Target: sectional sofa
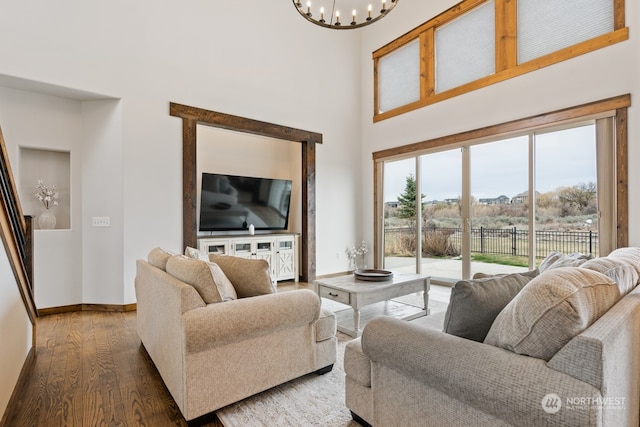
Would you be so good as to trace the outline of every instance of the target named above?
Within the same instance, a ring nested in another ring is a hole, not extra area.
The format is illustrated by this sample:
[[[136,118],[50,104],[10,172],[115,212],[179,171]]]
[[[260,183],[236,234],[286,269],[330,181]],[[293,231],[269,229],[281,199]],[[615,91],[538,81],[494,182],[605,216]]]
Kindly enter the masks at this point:
[[[359,423],[377,426],[555,426],[635,426],[639,425],[640,399],[640,289],[637,285],[640,272],[640,248],[621,248],[606,257],[589,260],[579,257],[553,256],[540,266],[540,270],[521,275],[503,275],[459,282],[454,286],[448,310],[440,315],[425,317],[408,322],[386,317],[373,318],[365,327],[361,338],[350,342],[345,350],[346,404]]]

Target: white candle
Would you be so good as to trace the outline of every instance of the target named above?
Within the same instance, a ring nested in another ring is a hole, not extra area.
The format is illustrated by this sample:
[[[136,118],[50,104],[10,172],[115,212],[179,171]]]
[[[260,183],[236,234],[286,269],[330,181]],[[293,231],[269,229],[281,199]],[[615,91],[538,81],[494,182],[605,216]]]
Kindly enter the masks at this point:
[[[321,20],[324,20],[324,7],[321,7],[320,12],[321,16]]]
[[[355,22],[356,16],[356,11],[357,10],[353,9],[352,14],[352,21]]]
[[[368,17],[371,18],[372,6],[370,3],[368,6]]]
[[[339,11],[336,11],[336,23],[339,23],[340,21],[340,15]]]
[[[310,15],[311,1],[308,1],[307,4],[307,13],[309,13]]]

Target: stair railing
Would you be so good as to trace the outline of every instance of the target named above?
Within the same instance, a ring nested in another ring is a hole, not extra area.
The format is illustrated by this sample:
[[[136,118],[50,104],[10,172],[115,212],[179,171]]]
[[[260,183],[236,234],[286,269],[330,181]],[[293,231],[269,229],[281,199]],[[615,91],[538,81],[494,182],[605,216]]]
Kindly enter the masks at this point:
[[[24,304],[31,323],[35,325],[38,314],[33,295],[33,222],[32,216],[24,216],[22,210],[8,156],[4,139],[0,127],[0,197],[1,201],[0,226],[0,235]]]

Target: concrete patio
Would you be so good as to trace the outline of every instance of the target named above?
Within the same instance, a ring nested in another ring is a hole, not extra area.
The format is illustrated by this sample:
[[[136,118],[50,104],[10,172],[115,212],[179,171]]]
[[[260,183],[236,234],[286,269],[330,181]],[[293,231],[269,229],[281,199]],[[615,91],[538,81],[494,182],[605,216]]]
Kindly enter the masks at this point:
[[[462,275],[462,261],[458,259],[422,258],[422,273],[430,275],[434,284],[453,286],[457,280],[461,279]],[[489,263],[479,262],[471,262],[471,276],[479,272],[490,274],[512,273],[523,272],[529,270],[525,267],[520,267]],[[403,257],[387,257],[385,260],[385,269],[394,271],[411,272],[415,272],[416,264],[415,258]]]

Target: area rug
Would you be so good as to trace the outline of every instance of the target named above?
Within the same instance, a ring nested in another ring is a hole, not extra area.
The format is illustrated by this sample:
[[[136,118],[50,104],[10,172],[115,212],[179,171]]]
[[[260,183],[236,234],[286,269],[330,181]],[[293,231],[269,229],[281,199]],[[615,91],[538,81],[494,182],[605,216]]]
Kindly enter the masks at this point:
[[[352,420],[350,412],[345,405],[343,358],[346,344],[353,339],[345,334],[338,332],[337,359],[332,371],[324,375],[309,374],[275,387],[217,411],[216,414],[225,427],[300,427],[304,426],[341,427],[360,427],[357,423]]]

